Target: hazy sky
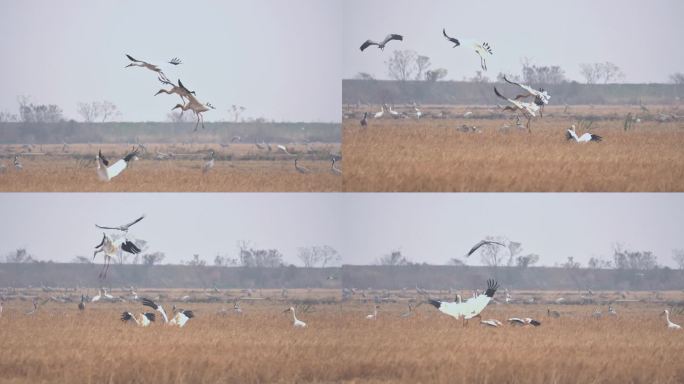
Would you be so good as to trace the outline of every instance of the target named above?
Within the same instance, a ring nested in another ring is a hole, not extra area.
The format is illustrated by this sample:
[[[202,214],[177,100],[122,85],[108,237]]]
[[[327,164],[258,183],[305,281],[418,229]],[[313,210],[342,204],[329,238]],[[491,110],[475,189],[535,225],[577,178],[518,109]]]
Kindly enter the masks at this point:
[[[627,82],[667,82],[670,74],[684,71],[684,50],[680,49],[684,32],[681,16],[684,12],[684,2],[679,0],[574,0],[570,1],[526,0],[511,1],[507,0],[473,1],[435,0],[418,1],[402,0],[344,0],[343,45],[343,76],[350,79],[360,72],[370,73],[379,78],[387,78],[386,63],[395,49],[408,49],[430,57],[434,68],[445,68],[449,70],[448,79],[460,80],[464,77],[472,77],[480,67],[479,57],[467,46],[452,48],[442,35],[442,28],[446,28],[450,36],[461,38],[471,38],[489,42],[493,49],[493,56],[489,59],[487,76],[494,80],[499,72],[519,74],[522,59],[526,57],[537,65],[559,65],[565,70],[567,78],[584,81],[579,72],[579,64],[610,61],[622,68]],[[389,33],[404,34],[404,42],[391,41],[382,53],[374,46],[362,53],[358,48],[365,39],[381,40]]]
[[[171,108],[181,100],[175,95],[154,95],[161,86],[153,72],[138,67],[124,68],[129,63],[126,52],[137,59],[161,64],[177,56],[185,63],[166,72],[173,81],[180,77],[188,88],[196,91],[200,102],[210,102],[219,109],[205,113],[206,121],[228,119],[227,109],[233,104],[246,106],[246,116],[291,121],[340,121],[341,75],[341,2],[314,0],[204,0],[194,1],[168,0],[141,1],[69,0],[0,0],[0,45],[3,92],[0,96],[0,111],[17,112],[17,95],[29,95],[34,102],[61,105],[67,117],[81,120],[76,111],[76,103],[98,100],[113,101],[123,113],[122,121],[164,121]]]
[[[337,249],[349,264],[369,264],[396,248],[413,261],[443,264],[453,257],[462,257],[473,244],[488,235],[500,235],[522,243],[525,253],[538,253],[544,265],[560,264],[570,256],[585,264],[591,256],[611,258],[613,243],[619,242],[629,249],[655,251],[661,264],[673,266],[672,249],[684,247],[684,194],[546,194],[542,193],[506,194],[336,194],[332,193],[172,194],[97,194],[43,194],[0,194],[0,210],[4,218],[0,223],[0,257],[22,246],[41,260],[69,261],[76,255],[90,256],[102,233],[93,224],[120,225],[146,212],[147,217],[131,229],[131,237],[149,240],[150,251],[161,251],[167,254],[166,262],[176,263],[198,253],[211,264],[216,253],[236,258],[238,241],[249,240],[257,247],[281,249],[287,263],[301,264],[295,255],[299,246],[328,244]],[[473,255],[468,264],[480,264],[479,255]]]

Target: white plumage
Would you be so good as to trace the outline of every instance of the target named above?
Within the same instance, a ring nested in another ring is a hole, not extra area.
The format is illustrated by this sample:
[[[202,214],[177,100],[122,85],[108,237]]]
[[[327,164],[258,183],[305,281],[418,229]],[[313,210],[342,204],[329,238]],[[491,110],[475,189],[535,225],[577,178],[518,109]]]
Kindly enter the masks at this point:
[[[598,142],[602,141],[602,137],[591,133],[587,132],[582,135],[578,137],[575,131],[575,125],[573,124],[570,129],[567,130],[566,135],[566,139],[569,140],[574,139],[577,143],[589,142],[593,141]]]
[[[481,294],[460,303],[454,302],[445,302],[429,299],[428,302],[437,308],[443,313],[458,319],[463,318],[464,322],[474,317],[478,317],[492,299],[498,287],[498,283],[495,280],[491,279],[487,281],[487,289],[484,294]]]
[[[665,314],[668,326],[668,329],[675,330],[680,330],[682,327],[679,325],[672,322],[669,317],[669,310],[665,309],[663,313]]]
[[[101,150],[96,158],[97,166],[97,173],[101,181],[109,181],[113,178],[117,176],[127,168],[129,161],[137,159],[137,149],[129,153],[124,158],[119,160],[110,166],[109,165],[109,161],[102,155]]]
[[[294,306],[289,308],[283,312],[292,312],[293,316],[293,326],[296,328],[304,328],[308,325],[306,323],[298,319],[297,319]]]

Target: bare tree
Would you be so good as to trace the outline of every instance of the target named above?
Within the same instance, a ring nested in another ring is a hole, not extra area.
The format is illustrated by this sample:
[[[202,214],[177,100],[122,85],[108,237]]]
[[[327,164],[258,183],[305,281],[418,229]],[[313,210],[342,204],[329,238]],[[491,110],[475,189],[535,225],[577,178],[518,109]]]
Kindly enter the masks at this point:
[[[230,113],[234,116],[234,122],[238,122],[239,119],[241,115],[246,109],[244,106],[241,106],[233,104],[230,109],[229,112]]]
[[[252,267],[273,268],[283,266],[283,255],[276,249],[257,249],[250,246],[249,242],[243,241],[239,243],[239,261],[242,266],[247,267]]]
[[[307,268],[319,266],[323,268],[333,264],[338,264],[341,260],[340,254],[333,248],[326,245],[320,246],[299,247],[298,251],[298,257]]]
[[[62,110],[59,106],[52,104],[48,105],[40,104],[38,105],[31,103],[29,97],[22,96],[18,98],[20,115],[21,121],[27,123],[54,123],[63,121],[63,114]]]
[[[490,81],[488,77],[484,75],[485,74],[481,71],[479,70],[475,72],[475,76],[472,77],[468,79],[469,82],[480,83],[487,83]]]
[[[153,252],[155,253],[147,254],[143,254],[142,259],[142,264],[151,266],[152,265],[159,264],[164,260],[165,256],[166,255],[162,252]]]
[[[580,74],[584,77],[587,84],[591,84],[604,83],[604,84],[624,78],[624,75],[618,66],[609,62],[604,63],[580,64]]]
[[[612,268],[612,262],[608,260],[603,260],[595,257],[591,257],[587,264],[589,268],[594,269],[605,269]]]
[[[219,254],[215,255],[214,264],[216,266],[224,266],[222,267],[234,266],[238,265],[238,263],[237,259],[228,257],[229,256],[222,256]]]
[[[7,263],[34,263],[38,261],[30,254],[28,252],[25,248],[20,248],[13,252],[14,253],[9,253],[5,258]]]
[[[98,118],[99,110],[98,103],[96,102],[87,103],[79,102],[77,106],[77,113],[82,117],[85,122],[91,122]]]
[[[672,258],[681,270],[684,270],[684,249],[676,249],[671,252],[673,253]]]
[[[417,80],[422,80],[431,65],[430,59],[428,56],[418,55],[415,60],[415,63],[417,71],[415,78]]]
[[[684,73],[673,73],[675,74],[671,74],[669,78],[672,83],[682,85],[680,84],[684,84]]]
[[[401,266],[410,264],[410,261],[404,256],[402,254],[400,250],[394,250],[388,254],[381,256],[378,260],[378,265],[389,266]]]
[[[388,69],[388,73],[389,77],[395,80],[404,81],[410,80],[417,69],[416,63],[417,53],[411,50],[394,50],[391,58],[386,62]]]
[[[116,105],[109,101],[106,100],[100,103],[97,103],[98,114],[102,116],[102,122],[106,122],[107,119],[114,120],[112,119],[121,115],[121,113]]]
[[[484,244],[480,249],[480,255],[482,263],[487,266],[493,267],[497,267],[505,265],[504,258],[508,256],[510,262],[510,248],[505,248],[500,246],[496,244]],[[504,237],[498,236],[487,236],[485,240],[493,241],[505,244],[509,241]]]
[[[432,70],[428,70],[425,74],[425,80],[428,81],[435,82],[440,80],[446,77],[448,73],[447,69],[443,68],[437,68],[439,69]]]
[[[524,82],[530,84],[561,84],[566,82],[565,72],[560,66],[539,66],[532,64],[528,59],[524,59],[522,65],[522,77]]]
[[[526,268],[535,264],[539,261],[540,258],[539,255],[533,254],[530,254],[526,255],[522,255],[517,257],[516,260],[516,265],[521,268]]]
[[[0,123],[5,122],[15,122],[18,120],[17,115],[9,113],[9,112],[0,111]]]
[[[72,261],[72,263],[81,264],[93,264],[92,259],[89,258],[85,256],[76,256]]]
[[[181,262],[184,264],[191,266],[199,267],[200,266],[206,266],[206,261],[201,259],[199,254],[193,254],[193,256],[190,260],[186,262]]]
[[[613,256],[615,268],[620,269],[645,270],[653,269],[657,267],[657,257],[650,251],[632,251],[624,249],[620,244],[616,244],[614,248],[614,254]]]
[[[567,259],[567,260],[565,263],[561,264],[561,267],[567,269],[579,269],[581,266],[581,264],[573,259],[575,258],[571,256],[570,255]]]
[[[364,72],[360,72],[356,74],[354,78],[358,80],[374,80],[374,76],[368,73]]]

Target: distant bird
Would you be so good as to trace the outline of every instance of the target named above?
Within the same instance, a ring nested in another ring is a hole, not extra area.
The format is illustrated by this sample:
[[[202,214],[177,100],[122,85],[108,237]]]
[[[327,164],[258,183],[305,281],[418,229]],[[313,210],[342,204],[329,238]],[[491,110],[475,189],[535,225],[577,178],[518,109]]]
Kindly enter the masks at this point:
[[[331,160],[331,172],[336,175],[342,175],[342,170],[336,167],[336,159],[333,157]]]
[[[480,317],[480,314],[492,299],[498,287],[498,283],[495,280],[491,279],[487,281],[487,289],[485,293],[469,299],[462,303],[448,302],[444,302],[432,299],[428,299],[429,303],[439,309],[439,311],[457,319],[463,317],[463,323],[465,327],[466,321],[474,317]]]
[[[362,120],[360,121],[360,125],[365,128],[366,126],[367,128],[367,122],[368,112],[364,112],[364,114]]]
[[[559,318],[560,316],[560,312],[553,310],[553,311],[547,308],[547,315],[548,317]]]
[[[108,293],[106,288],[103,288],[103,294],[104,298],[111,301],[112,300],[114,300],[114,296]]]
[[[32,301],[32,309],[29,309],[31,310],[25,312],[25,315],[32,315],[37,311],[38,307],[38,303],[36,298],[33,298]],[[668,317],[668,321],[669,323],[669,319]]]
[[[214,156],[215,154],[213,150],[211,150],[210,153],[210,159],[203,164],[202,169],[202,173],[205,174],[209,171],[214,167],[215,161]]]
[[[283,145],[279,145],[281,144],[277,145],[277,148],[281,151],[288,155],[292,155],[292,153],[288,152],[288,149]]]
[[[298,160],[299,159],[295,158],[294,163],[295,168],[299,173],[304,174],[308,174],[312,172],[307,168],[299,165],[297,164]]]
[[[175,84],[164,78],[160,75],[157,79],[164,84],[169,85],[173,88],[169,89],[171,90],[161,89],[155,94],[155,96],[161,93],[172,94],[178,94],[184,104],[186,101],[187,95],[196,95],[195,91],[189,91],[182,83],[180,79],[178,79],[178,85]]]
[[[531,325],[536,327],[541,325],[541,322],[531,318],[509,318],[508,321],[511,325],[518,326]]]
[[[485,245],[491,244],[498,245],[504,247],[506,247],[506,245],[500,242],[488,240],[481,240],[481,241],[474,245],[469,251],[465,257],[469,257],[481,247]]]
[[[241,142],[241,137],[236,135],[231,138],[231,142],[233,143],[237,143]]]
[[[162,70],[159,66],[140,60],[135,59],[126,53],[126,57],[132,62],[125,67],[130,67],[134,66],[146,68],[150,70],[158,73],[166,78]],[[174,58],[167,63],[175,65],[181,64],[181,62],[178,58]]]
[[[489,43],[485,42],[481,44],[477,43],[474,44],[473,47],[476,53],[477,53],[481,60],[481,68],[485,71],[487,71],[486,59],[485,58],[486,55],[490,55],[490,57],[493,53]]]
[[[669,314],[669,310],[665,309],[663,313],[664,314],[665,314],[668,326],[668,329],[676,330],[680,330],[682,328],[681,326],[670,321]]]
[[[21,163],[18,158],[18,155],[15,155],[14,158],[13,163],[16,170],[21,170],[23,169],[23,165]]]
[[[484,320],[480,321],[480,324],[484,326],[493,327],[498,327],[502,325],[503,324],[499,321],[494,319],[487,319],[489,320]]]
[[[401,114],[398,112],[392,109],[391,105],[388,109],[388,111],[393,118],[397,118],[400,117]]]
[[[367,40],[360,46],[360,50],[363,51],[368,47],[372,45],[376,45],[379,48],[384,51],[385,45],[390,41],[394,40],[403,41],[403,36],[396,34],[389,34],[380,42],[376,42],[372,40]]]
[[[190,310],[178,310],[175,314],[173,318],[167,323],[170,325],[176,325],[179,327],[184,327],[188,320],[193,318],[194,316],[194,312]]]
[[[592,313],[592,317],[598,320],[599,319],[602,317],[602,312],[598,309],[597,309]]]
[[[98,294],[92,297],[91,302],[96,302],[100,300],[102,296],[101,293],[101,289],[98,289]]]
[[[377,305],[374,306],[374,311],[373,313],[366,316],[366,319],[371,320],[376,320],[377,318],[377,317],[379,306]]]
[[[611,316],[617,316],[617,313],[614,308],[610,305],[609,304],[608,310],[608,314]]]
[[[531,132],[530,127],[531,118],[536,117],[536,113],[540,108],[537,104],[531,103],[523,102],[511,99],[504,96],[494,86],[494,91],[497,97],[501,98],[504,100],[508,101],[511,105],[505,107],[504,110],[509,110],[515,112],[521,111],[527,119],[527,128],[529,132]]]
[[[155,314],[150,312],[146,313],[140,313],[140,319],[138,319],[130,312],[124,311],[121,316],[121,321],[126,322],[130,324],[134,323],[139,326],[146,327],[150,325],[151,323],[155,321]]]
[[[290,308],[284,311],[284,313],[288,312],[292,312],[293,316],[293,326],[296,328],[304,328],[308,325],[306,323],[298,319],[297,319],[294,307],[290,307]]]
[[[233,311],[237,314],[242,314],[243,312],[240,306],[238,301],[236,301],[234,302]]]
[[[381,111],[377,112],[374,114],[374,118],[382,118],[384,114],[385,108],[386,108],[385,105],[381,105]]]
[[[566,134],[566,139],[569,140],[574,139],[577,143],[590,142],[598,142],[602,141],[602,137],[588,132],[585,133],[579,137],[577,135],[575,131],[575,125],[573,124],[570,129],[567,129]]]
[[[443,28],[443,36],[449,41],[454,44],[452,48],[458,47],[460,45],[460,41],[458,39],[448,36],[445,30],[445,28]]]
[[[104,264],[102,270],[100,271],[99,278],[105,279],[112,259],[117,258],[121,251],[133,254],[137,254],[141,252],[141,249],[137,247],[134,243],[128,240],[119,243],[115,242],[111,237],[103,233],[103,237],[101,243],[95,247],[95,251],[93,255],[93,261],[98,253],[102,252],[104,257]]]
[[[116,230],[126,233],[127,233],[131,226],[132,226],[139,222],[146,217],[145,216],[144,214],[138,218],[131,222],[123,225],[113,227],[105,226],[101,226],[97,224],[95,224],[96,227],[101,229]]]
[[[414,110],[416,118],[420,119],[422,115],[422,113],[418,107],[414,106]]]
[[[412,304],[410,303],[408,303],[408,311],[401,314],[400,317],[405,318],[412,316],[414,313],[414,309]]]
[[[530,86],[511,81],[507,79],[504,74],[503,79],[510,84],[516,85],[526,91],[526,93],[518,95],[514,98],[517,100],[530,97],[534,97],[534,103],[540,107],[540,117],[543,117],[543,107],[548,104],[550,99],[550,95],[542,88],[536,90]]]
[[[203,129],[204,127],[203,117],[202,113],[214,109],[212,105],[208,103],[205,105],[200,102],[191,94],[187,94],[185,97],[189,100],[184,104],[178,104],[172,108],[172,110],[179,109],[183,111],[191,110],[195,114],[197,119],[195,127],[193,131],[197,131],[200,121]]]
[[[463,116],[464,118],[468,118],[473,115],[473,112],[472,111],[468,111],[464,113]]]
[[[113,178],[117,176],[127,168],[129,162],[133,160],[137,159],[138,149],[136,149],[131,152],[127,154],[124,158],[117,161],[113,165],[109,166],[109,160],[105,158],[102,154],[101,149],[96,157],[97,167],[97,173],[101,181],[109,181]]]

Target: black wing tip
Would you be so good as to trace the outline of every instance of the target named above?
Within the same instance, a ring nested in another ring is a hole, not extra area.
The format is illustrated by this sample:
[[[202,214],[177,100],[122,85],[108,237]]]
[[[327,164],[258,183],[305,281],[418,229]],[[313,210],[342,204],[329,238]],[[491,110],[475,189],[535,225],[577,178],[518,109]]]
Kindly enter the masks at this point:
[[[144,315],[149,321],[154,322],[156,320],[156,316],[155,313],[149,312],[145,313],[144,314]]]
[[[127,321],[131,319],[132,317],[131,313],[126,311],[122,313],[121,317],[121,321]]]
[[[125,54],[128,59],[132,61],[136,62],[137,60],[133,58],[133,57],[128,54]]]
[[[440,308],[442,303],[439,301],[431,299],[428,299],[428,303],[439,309]]]
[[[485,293],[486,296],[492,298],[494,295],[499,286],[498,282],[496,280],[492,279],[488,279],[487,282],[487,289]]]
[[[595,141],[598,142],[602,141],[603,138],[601,136],[592,134],[592,136],[591,141]]]
[[[157,307],[157,305],[155,302],[148,298],[142,298],[141,303],[142,301],[143,306],[146,306],[151,307],[154,309],[158,308]]]
[[[536,320],[532,319],[530,322],[530,324],[536,327],[541,325],[541,322],[540,322]]]
[[[403,36],[398,34],[392,34],[392,38],[398,40],[403,41]]]
[[[185,310],[183,313],[186,317],[191,318],[195,317],[194,312],[191,310]]]

